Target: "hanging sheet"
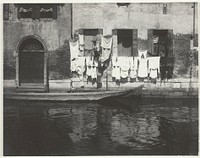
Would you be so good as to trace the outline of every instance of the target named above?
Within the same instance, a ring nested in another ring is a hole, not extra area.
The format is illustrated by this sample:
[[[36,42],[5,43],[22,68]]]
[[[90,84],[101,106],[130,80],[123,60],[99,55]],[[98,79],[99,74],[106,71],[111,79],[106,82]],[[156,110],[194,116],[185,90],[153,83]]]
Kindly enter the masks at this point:
[[[70,58],[71,60],[78,57],[79,51],[79,46],[78,41],[74,42],[69,41],[70,47]]]

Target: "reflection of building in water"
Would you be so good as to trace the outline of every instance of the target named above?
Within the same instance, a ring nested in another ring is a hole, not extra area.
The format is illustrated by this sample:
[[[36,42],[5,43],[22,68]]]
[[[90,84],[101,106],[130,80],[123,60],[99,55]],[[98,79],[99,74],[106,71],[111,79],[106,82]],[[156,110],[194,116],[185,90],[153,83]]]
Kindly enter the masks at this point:
[[[149,117],[145,117],[143,116],[138,118],[134,117],[126,117],[123,115],[117,115],[112,118],[112,124],[111,122],[112,127],[111,132],[111,137],[114,142],[131,147],[142,148],[148,147],[150,145],[155,145],[157,142],[158,144],[160,134],[159,127],[159,121],[157,117],[153,116]]]
[[[111,138],[111,124],[112,114],[112,110],[111,110],[104,108],[104,109],[100,107],[98,108],[97,109],[97,127],[95,136],[94,136],[92,141],[95,142],[94,144],[99,151],[96,152],[105,151],[109,151],[109,152],[113,149],[110,149],[112,141]]]
[[[94,135],[94,130],[96,126],[97,122],[96,118],[97,112],[96,108],[84,107],[86,108],[73,107],[72,112],[72,117],[70,119],[70,125],[72,129],[72,131],[73,132],[69,133],[71,140],[72,138],[73,143],[75,143],[79,142],[83,139],[90,139],[88,138],[92,135]]]

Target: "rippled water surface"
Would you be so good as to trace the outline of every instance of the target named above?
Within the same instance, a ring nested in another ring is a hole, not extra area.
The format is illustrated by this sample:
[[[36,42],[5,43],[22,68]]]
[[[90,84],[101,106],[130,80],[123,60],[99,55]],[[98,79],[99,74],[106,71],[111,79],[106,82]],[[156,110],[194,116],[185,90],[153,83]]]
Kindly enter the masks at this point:
[[[109,105],[103,105],[91,102],[87,103],[73,102],[69,103],[57,102],[19,101],[13,100],[4,100],[4,155],[198,155],[198,101],[194,99],[154,99],[143,99],[139,108],[129,108],[121,106]]]

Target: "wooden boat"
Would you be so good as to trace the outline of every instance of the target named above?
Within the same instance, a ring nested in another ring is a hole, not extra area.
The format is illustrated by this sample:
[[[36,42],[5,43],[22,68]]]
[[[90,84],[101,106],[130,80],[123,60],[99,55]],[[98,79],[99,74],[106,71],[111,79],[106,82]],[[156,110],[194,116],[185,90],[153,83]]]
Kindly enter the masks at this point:
[[[144,85],[140,86],[134,89],[131,89],[128,93],[124,94],[121,95],[117,97],[115,96],[106,97],[102,99],[99,100],[100,103],[107,106],[116,106],[114,107],[118,106],[122,107],[122,106],[130,109],[131,110],[135,109],[140,107],[140,105],[142,97],[142,90],[143,86]]]
[[[29,100],[48,101],[99,101],[112,99],[117,98],[124,98],[136,96],[141,94],[141,91],[143,87],[143,85],[140,85],[140,86],[132,88],[127,90],[115,91],[107,91],[89,92],[80,92],[62,93],[10,93],[4,94],[4,98],[10,99],[25,100]]]

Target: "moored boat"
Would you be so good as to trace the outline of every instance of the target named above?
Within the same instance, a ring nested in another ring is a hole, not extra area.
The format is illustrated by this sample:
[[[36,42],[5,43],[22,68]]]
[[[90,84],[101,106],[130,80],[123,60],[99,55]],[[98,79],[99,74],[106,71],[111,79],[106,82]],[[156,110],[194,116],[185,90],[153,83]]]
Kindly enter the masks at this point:
[[[90,92],[80,92],[62,93],[8,93],[4,94],[4,98],[10,99],[25,100],[29,100],[48,101],[99,101],[112,99],[117,98],[127,98],[127,97],[131,98],[140,94],[143,87],[143,85],[139,85],[141,86],[134,87],[126,90],[110,91],[106,91]]]

